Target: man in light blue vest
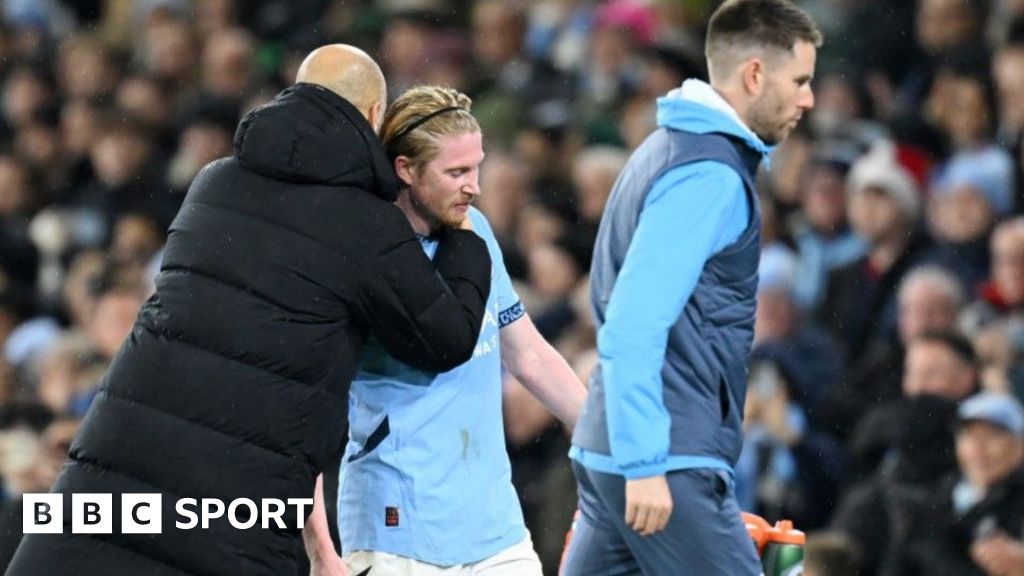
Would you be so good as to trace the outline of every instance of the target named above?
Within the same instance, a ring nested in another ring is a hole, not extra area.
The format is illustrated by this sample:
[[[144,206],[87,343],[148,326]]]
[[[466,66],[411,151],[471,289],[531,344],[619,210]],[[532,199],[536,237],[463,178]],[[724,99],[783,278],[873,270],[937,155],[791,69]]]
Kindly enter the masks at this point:
[[[773,145],[783,140],[813,105],[811,82],[821,35],[811,18],[785,0],[728,0],[711,17],[706,47],[710,84],[690,79],[658,102],[658,129],[634,153],[616,183],[601,222],[591,270],[591,295],[598,331],[599,366],[591,380],[590,392],[573,437],[572,457],[579,490],[580,517],[563,571],[564,576],[699,574],[703,576],[758,576],[762,570],[735,503],[732,468],[741,450],[741,424],[756,300],[760,213],[754,182],[757,166]]]
[[[338,522],[345,562],[351,575],[369,570],[369,576],[541,576],[541,566],[525,526],[517,495],[512,485],[502,419],[502,367],[510,372],[568,427],[574,426],[586,392],[570,366],[538,333],[512,286],[496,240],[485,217],[470,205],[480,192],[477,173],[484,156],[480,127],[470,111],[470,98],[452,89],[425,85],[409,90],[388,107],[381,131],[382,140],[405,187],[397,202],[415,229],[427,254],[433,256],[437,243],[435,235],[467,224],[486,241],[492,260],[492,288],[474,357],[454,370],[440,374],[421,372],[399,362],[370,340],[349,394],[349,439],[339,476]],[[322,511],[315,510],[311,557],[316,574],[344,574],[326,532]]]

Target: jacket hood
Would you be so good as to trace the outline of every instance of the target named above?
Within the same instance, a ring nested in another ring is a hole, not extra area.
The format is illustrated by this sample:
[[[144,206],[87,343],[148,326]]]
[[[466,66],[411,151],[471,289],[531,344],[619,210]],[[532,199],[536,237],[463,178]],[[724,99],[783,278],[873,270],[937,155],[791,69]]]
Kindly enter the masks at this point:
[[[765,157],[772,151],[772,147],[768,146],[752,131],[746,126],[725,99],[718,94],[711,86],[701,80],[686,80],[681,87],[674,90],[657,100],[657,124],[662,127],[698,134],[718,133],[737,138]]]
[[[300,83],[285,89],[269,103],[255,109],[245,116],[239,125],[234,138],[235,155],[242,166],[256,173],[281,181],[355,187],[364,189],[389,201],[394,201],[398,193],[398,180],[378,138],[365,118],[351,103],[325,88],[314,84]]]

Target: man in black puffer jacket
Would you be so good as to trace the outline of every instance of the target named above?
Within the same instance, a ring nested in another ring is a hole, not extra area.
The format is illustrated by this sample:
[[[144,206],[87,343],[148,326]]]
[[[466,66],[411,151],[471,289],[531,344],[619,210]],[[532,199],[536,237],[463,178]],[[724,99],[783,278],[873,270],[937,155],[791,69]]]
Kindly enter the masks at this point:
[[[65,494],[63,535],[26,535],[7,574],[19,576],[84,575],[235,576],[294,574],[299,533],[294,506],[288,508],[287,527],[234,529],[225,517],[213,520],[208,529],[176,530],[176,502],[182,498],[252,499],[258,506],[263,499],[312,498],[316,477],[341,447],[348,385],[367,336],[372,335],[400,360],[430,371],[446,371],[469,359],[477,339],[490,286],[490,261],[484,242],[466,229],[447,232],[433,264],[426,258],[403,213],[391,204],[397,193],[395,176],[375,133],[383,114],[384,80],[377,65],[360,50],[334,44],[317,50],[302,64],[296,84],[242,120],[235,137],[235,156],[212,163],[197,176],[171,229],[156,293],[145,305],[128,340],[117,355],[71,449],[70,457],[53,491]],[[113,493],[113,534],[71,534],[71,493]],[[120,502],[122,493],[162,493],[162,535],[122,535]],[[245,506],[235,518],[245,522]]]

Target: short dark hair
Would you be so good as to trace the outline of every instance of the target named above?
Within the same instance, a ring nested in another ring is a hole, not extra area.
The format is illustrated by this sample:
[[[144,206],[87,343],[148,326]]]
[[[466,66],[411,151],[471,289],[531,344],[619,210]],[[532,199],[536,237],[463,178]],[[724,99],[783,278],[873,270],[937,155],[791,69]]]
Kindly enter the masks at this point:
[[[971,342],[964,336],[955,330],[928,330],[914,338],[910,344],[921,343],[932,343],[942,345],[951,351],[958,358],[973,369],[977,369],[979,363],[977,355]]]
[[[787,0],[727,0],[711,15],[705,46],[705,53],[710,65],[723,48],[740,45],[747,46],[761,46],[790,52],[798,41],[804,41],[819,47],[823,41],[822,33],[808,14]]]

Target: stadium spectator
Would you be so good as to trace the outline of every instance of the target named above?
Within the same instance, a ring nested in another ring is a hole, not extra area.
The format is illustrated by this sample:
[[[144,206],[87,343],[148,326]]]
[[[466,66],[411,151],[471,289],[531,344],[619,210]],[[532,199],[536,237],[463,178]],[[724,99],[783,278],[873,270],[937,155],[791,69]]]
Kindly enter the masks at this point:
[[[938,504],[931,515],[912,528],[912,537],[905,547],[896,551],[894,563],[898,568],[893,574],[940,576],[1006,576],[1024,573],[1024,532],[1020,520],[1024,515],[1024,410],[1016,400],[1003,394],[987,392],[970,398],[959,407],[956,437],[956,451],[960,473],[942,484],[935,494]]]
[[[917,229],[921,210],[919,193],[913,179],[896,161],[892,147],[886,143],[881,143],[852,167],[847,179],[849,219],[854,230],[869,244],[866,255],[834,270],[830,275],[818,315],[823,325],[832,330],[846,350],[850,362],[857,362],[873,340],[892,340],[895,333],[896,315],[896,288],[905,273],[920,260],[925,240]]]

